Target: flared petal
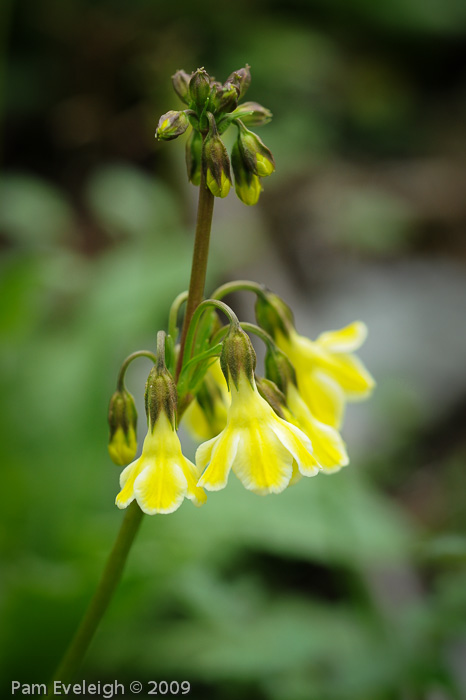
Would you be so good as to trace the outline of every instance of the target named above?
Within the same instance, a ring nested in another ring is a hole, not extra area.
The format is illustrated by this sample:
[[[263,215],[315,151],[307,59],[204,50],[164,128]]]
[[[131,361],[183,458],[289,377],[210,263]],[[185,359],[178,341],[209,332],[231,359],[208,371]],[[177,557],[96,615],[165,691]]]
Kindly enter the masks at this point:
[[[180,465],[166,460],[162,460],[153,468],[148,466],[139,474],[134,483],[134,492],[139,505],[143,511],[149,515],[159,513],[167,514],[176,510],[181,504],[187,492],[187,480]]]
[[[367,327],[362,321],[356,321],[339,330],[324,332],[317,338],[316,343],[321,347],[334,353],[349,353],[359,349],[366,339],[367,335]]]
[[[200,470],[210,460],[210,462],[198,482],[198,486],[203,487],[211,491],[216,491],[220,490],[226,486],[230,470],[235,459],[239,440],[239,434],[225,429],[219,436],[199,447],[196,453],[196,462]],[[201,449],[207,445],[207,449]]]
[[[354,400],[363,399],[367,397],[375,386],[375,381],[359,358],[353,355],[343,354],[333,356],[330,370],[333,378],[337,381],[349,399]]]
[[[246,488],[258,494],[264,495],[270,493],[280,493],[288,486],[292,473],[292,466],[293,458],[291,453],[282,443],[273,430],[269,429],[265,430],[255,427],[243,432],[239,441],[236,457],[233,464],[233,470]]]
[[[273,429],[282,444],[283,444],[293,457],[298,466],[299,472],[305,476],[315,476],[319,470],[319,465],[313,453],[313,449],[310,439],[301,430],[292,424],[287,424],[284,420],[279,423],[275,424]]]
[[[195,465],[188,459],[184,458],[183,465],[183,472],[187,482],[187,492],[186,497],[190,499],[196,506],[201,506],[206,502],[207,496],[204,490],[196,485],[199,477],[199,471]]]
[[[135,498],[134,489],[134,482],[143,467],[140,457],[125,468],[120,475],[120,486],[121,490],[117,496],[115,502],[118,508],[123,509],[127,507]]]

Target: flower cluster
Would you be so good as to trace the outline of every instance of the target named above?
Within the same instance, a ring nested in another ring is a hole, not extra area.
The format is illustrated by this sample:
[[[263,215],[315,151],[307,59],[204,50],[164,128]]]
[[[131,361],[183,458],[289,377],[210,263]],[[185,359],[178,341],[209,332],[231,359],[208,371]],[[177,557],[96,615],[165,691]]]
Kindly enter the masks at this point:
[[[256,102],[239,103],[249,87],[251,80],[249,65],[232,73],[222,85],[201,68],[190,75],[179,69],[172,77],[174,90],[188,108],[181,111],[170,110],[160,117],[155,136],[162,140],[173,140],[192,127],[186,146],[186,159],[188,178],[194,185],[200,185],[202,177],[213,196],[224,198],[228,193],[232,182],[230,165],[233,169],[236,194],[242,202],[248,205],[256,204],[262,190],[261,179],[274,173],[275,163],[271,152],[257,135],[246,127],[266,124],[272,117],[271,112]],[[232,124],[237,127],[238,133],[230,158],[221,136]]]
[[[154,366],[147,380],[145,398],[148,429],[141,456],[123,470],[120,480],[121,491],[115,500],[119,508],[126,508],[134,498],[147,514],[174,512],[186,497],[199,506],[206,501],[205,491],[216,491],[226,487],[231,469],[247,489],[259,494],[280,493],[302,477],[338,471],[349,462],[345,445],[339,432],[346,402],[367,397],[374,387],[374,380],[354,353],[364,341],[367,329],[362,322],[356,322],[340,330],[324,333],[314,341],[298,334],[290,310],[281,299],[258,285],[242,282],[224,286],[199,305],[191,320],[182,358],[174,327],[168,337],[162,330],[158,335],[157,354],[153,356]],[[110,455],[117,464],[130,462],[136,454],[134,405],[121,381],[120,391],[112,397]],[[239,322],[234,313],[219,297],[241,288],[256,292],[256,325]],[[179,419],[202,442],[196,451],[195,464],[183,456],[176,430]],[[253,332],[266,343],[265,377],[256,374],[256,355],[248,334]],[[228,323],[223,326],[219,323],[218,309],[228,316]]]

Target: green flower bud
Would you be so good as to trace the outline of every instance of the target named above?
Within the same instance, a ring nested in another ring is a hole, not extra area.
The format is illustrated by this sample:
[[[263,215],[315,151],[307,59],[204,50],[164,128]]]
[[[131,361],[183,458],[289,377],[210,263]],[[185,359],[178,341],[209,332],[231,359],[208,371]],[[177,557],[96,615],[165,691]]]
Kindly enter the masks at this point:
[[[211,90],[210,101],[211,108],[215,115],[216,114],[230,112],[236,108],[238,101],[239,88],[231,83],[225,83],[225,85],[221,85],[220,83],[215,83]]]
[[[232,324],[227,335],[223,341],[222,350],[220,357],[220,364],[228,386],[229,388],[231,379],[238,390],[240,374],[244,373],[252,386],[254,385],[254,374],[256,363],[256,355],[253,347],[248,335],[243,331],[239,325]]]
[[[137,423],[137,414],[134,399],[129,392],[124,389],[114,393],[110,400],[108,418],[110,433],[108,448],[111,459],[116,465],[123,466],[128,464],[135,458],[137,450],[137,439],[136,435]]]
[[[194,130],[193,129],[186,144],[186,161],[188,178],[191,183],[198,186],[200,184],[201,176],[202,148],[202,137],[200,133]]]
[[[189,104],[189,85],[191,76],[183,70],[178,70],[172,77],[173,88],[182,101],[186,104]]]
[[[203,67],[193,73],[189,83],[189,93],[190,99],[201,113],[204,108],[206,101],[210,94],[210,77]]]
[[[266,377],[273,382],[284,395],[286,395],[289,381],[296,386],[296,374],[294,368],[286,354],[277,348],[273,349],[268,348],[265,357],[264,362],[266,373]]]
[[[238,197],[243,203],[250,206],[256,204],[259,198],[262,189],[259,177],[249,170],[247,168],[243,160],[239,146],[238,141],[236,141],[232,148],[231,159],[235,180],[235,190]]]
[[[208,188],[214,196],[223,197],[227,196],[231,185],[230,162],[226,148],[218,134],[214,117],[209,111],[207,115],[211,126],[203,144],[202,157],[202,166]]]
[[[245,67],[233,72],[227,79],[224,84],[231,83],[237,86],[239,90],[239,100],[243,97],[247,90],[251,82],[251,78],[250,69],[247,63]]]
[[[274,382],[268,379],[256,377],[256,385],[259,393],[269,404],[280,418],[286,419],[285,415],[283,411],[283,407],[286,407],[286,400],[284,394],[282,393]]]
[[[260,126],[266,124],[271,121],[273,115],[270,110],[255,102],[245,102],[238,106],[229,116],[233,118],[240,118],[245,125],[254,126]]]
[[[260,177],[265,177],[271,174],[275,169],[275,165],[272,153],[263,143],[261,139],[256,134],[245,127],[241,120],[236,121],[239,131],[238,140],[239,138],[239,146],[242,156],[247,168]]]
[[[158,363],[152,368],[146,383],[145,396],[145,407],[150,431],[152,432],[154,428],[161,411],[164,411],[174,430],[176,426],[177,398],[177,391],[175,382],[165,366],[160,367]]]
[[[294,323],[292,311],[280,297],[270,292],[266,292],[265,296],[257,296],[255,307],[256,318],[259,325],[264,328],[274,339],[278,330],[288,338],[290,328],[294,328]]]
[[[160,117],[155,135],[157,139],[166,140],[173,140],[185,132],[189,125],[188,117],[184,111],[177,111],[171,110]]]

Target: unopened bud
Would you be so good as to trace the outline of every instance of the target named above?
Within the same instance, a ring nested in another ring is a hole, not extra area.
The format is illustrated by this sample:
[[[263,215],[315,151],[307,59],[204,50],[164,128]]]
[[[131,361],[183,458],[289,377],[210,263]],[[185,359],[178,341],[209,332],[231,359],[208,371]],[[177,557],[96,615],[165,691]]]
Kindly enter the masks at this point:
[[[211,108],[214,114],[227,113],[232,112],[237,107],[239,91],[239,88],[231,83],[225,83],[225,85],[221,85],[220,83],[215,83],[211,91],[210,102]]]
[[[203,67],[195,71],[190,79],[189,86],[189,92],[190,100],[195,103],[197,109],[202,112],[205,106],[206,101],[210,94],[210,77]]]
[[[255,133],[247,129],[239,119],[237,123],[239,130],[239,147],[244,161],[247,167],[255,174],[261,177],[265,177],[273,173],[275,169],[275,165],[272,153]]]
[[[256,355],[251,342],[247,334],[243,331],[239,325],[231,325],[228,333],[223,342],[220,360],[222,370],[229,388],[231,379],[238,390],[239,376],[243,373],[252,386],[254,382],[254,372],[256,364]]]
[[[208,188],[214,196],[223,197],[227,196],[231,185],[230,162],[226,148],[218,134],[213,115],[208,113],[210,128],[203,144],[202,155],[202,166],[204,171],[206,182]]]
[[[172,77],[173,88],[182,101],[186,104],[189,104],[189,85],[191,76],[183,70],[178,70]]]
[[[284,395],[273,381],[265,378],[260,378],[256,377],[256,385],[259,393],[269,404],[280,418],[285,419],[284,407],[286,410],[286,400]]]
[[[186,161],[188,178],[191,183],[198,186],[200,184],[201,176],[202,148],[202,138],[201,134],[193,129],[186,144]]]
[[[238,141],[236,141],[232,148],[231,159],[235,181],[235,190],[238,197],[243,203],[250,206],[256,204],[259,198],[262,189],[259,177],[247,168],[243,160],[241,152],[239,148]]]
[[[239,90],[239,100],[243,97],[247,90],[251,82],[251,77],[249,65],[247,63],[245,67],[233,72],[228,78],[226,83],[231,83],[237,86]]]
[[[258,295],[256,300],[255,309],[256,318],[259,325],[264,328],[274,339],[278,331],[287,337],[290,329],[294,326],[293,315],[291,310],[281,298],[270,292],[266,292],[265,295]]]
[[[124,389],[115,392],[111,398],[109,406],[108,420],[110,429],[110,435],[108,447],[109,453],[112,460],[116,465],[123,466],[128,464],[135,458],[137,450],[137,439],[136,435],[137,423],[137,413],[133,397],[129,392]]]
[[[145,398],[145,407],[150,431],[152,432],[159,416],[162,411],[165,412],[174,430],[176,427],[177,395],[176,385],[171,375],[165,367],[161,368],[155,364],[150,373],[146,383]]]
[[[163,140],[171,140],[176,138],[185,132],[189,125],[189,121],[185,112],[171,110],[160,117],[156,132],[156,138]]]
[[[254,102],[244,102],[235,109],[230,115],[233,118],[240,118],[245,125],[254,126],[260,126],[266,124],[272,120],[272,112],[258,103]]]
[[[287,393],[287,388],[289,383],[296,385],[296,374],[294,368],[286,354],[277,348],[272,349],[268,348],[265,356],[264,363],[267,378],[273,382],[285,396]]]

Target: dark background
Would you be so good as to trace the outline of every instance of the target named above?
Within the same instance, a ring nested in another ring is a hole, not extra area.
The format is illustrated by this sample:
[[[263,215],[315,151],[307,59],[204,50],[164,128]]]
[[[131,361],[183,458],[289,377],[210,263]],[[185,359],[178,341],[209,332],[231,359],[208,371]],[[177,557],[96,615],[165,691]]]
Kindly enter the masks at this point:
[[[183,137],[174,143],[156,143],[153,135],[160,114],[182,106],[170,87],[173,71],[203,66],[220,80],[249,62],[253,79],[247,98],[261,102],[274,112],[274,121],[259,132],[276,157],[277,173],[266,180],[258,207],[244,207],[234,194],[216,203],[208,288],[239,276],[268,284],[294,307],[299,331],[311,337],[359,318],[369,325],[369,339],[360,354],[379,384],[370,402],[349,407],[344,433],[352,464],[338,475],[304,480],[278,497],[260,498],[244,490],[234,478],[199,511],[187,503],[173,516],[146,517],[121,584],[77,679],[109,681],[191,680],[191,698],[274,700],[451,700],[466,694],[466,516],[465,512],[466,334],[466,131],[466,4],[461,0],[394,0],[388,4],[358,0],[295,0],[291,2],[178,3],[3,0],[0,9],[0,163],[1,503],[0,656],[7,694],[12,681],[47,682],[94,588],[123,515],[113,506],[119,471],[108,459],[106,411],[121,360],[135,349],[154,346],[157,329],[166,327],[169,303],[188,283],[197,190],[185,181]],[[142,361],[128,372],[128,388],[137,395],[143,435],[142,394],[147,368]],[[252,301],[241,295],[235,303],[244,318],[252,318]]]

